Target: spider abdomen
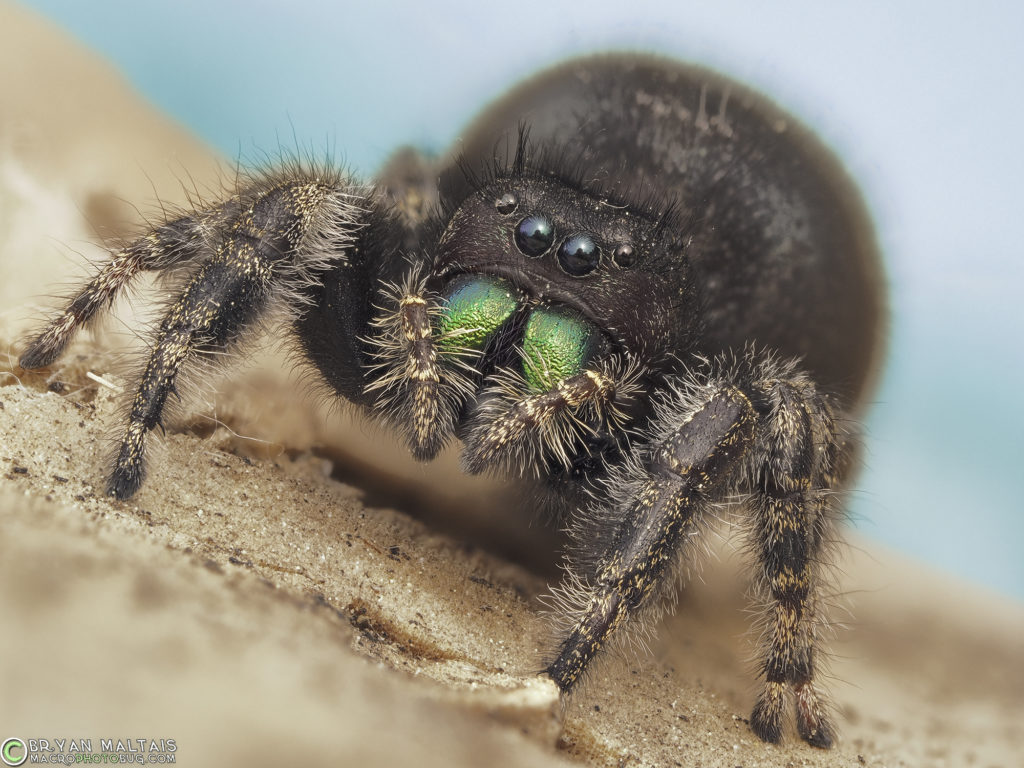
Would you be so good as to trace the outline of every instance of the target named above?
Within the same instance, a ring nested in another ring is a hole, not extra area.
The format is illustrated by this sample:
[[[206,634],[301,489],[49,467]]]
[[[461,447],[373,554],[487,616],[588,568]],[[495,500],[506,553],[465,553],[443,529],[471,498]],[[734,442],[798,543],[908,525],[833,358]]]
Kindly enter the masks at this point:
[[[883,272],[866,208],[840,162],[812,133],[766,98],[709,70],[653,56],[607,55],[577,60],[547,71],[513,89],[478,118],[463,138],[463,166],[484,170],[492,162],[495,146],[512,146],[518,126],[527,125],[538,168],[577,181],[612,202],[648,212],[670,206],[700,306],[699,317],[686,321],[700,326],[698,346],[709,355],[755,343],[789,357],[799,357],[820,382],[852,404],[867,392],[880,359],[884,323]],[[454,168],[442,173],[442,184],[454,197],[464,193],[463,171]]]

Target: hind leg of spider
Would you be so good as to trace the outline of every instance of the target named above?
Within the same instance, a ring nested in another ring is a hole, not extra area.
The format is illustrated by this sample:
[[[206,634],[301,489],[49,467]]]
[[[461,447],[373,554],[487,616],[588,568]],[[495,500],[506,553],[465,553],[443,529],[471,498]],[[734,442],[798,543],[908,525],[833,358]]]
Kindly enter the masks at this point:
[[[307,229],[335,229],[345,226],[358,229],[358,219],[339,217],[339,212],[352,216],[353,206],[339,207],[346,193],[315,180],[284,183],[252,196],[250,205],[224,224],[218,248],[198,269],[161,322],[129,412],[127,425],[107,488],[109,494],[124,500],[134,494],[142,482],[145,466],[145,437],[161,421],[167,397],[175,388],[177,377],[192,357],[202,353],[215,353],[228,349],[258,319],[276,291],[301,302],[300,290],[309,285],[309,276],[296,261],[325,258],[323,253],[308,255],[301,249]],[[353,237],[334,236],[339,247],[352,242]],[[328,208],[332,218],[324,219],[323,208]],[[341,260],[345,255],[340,252],[332,256]]]
[[[265,298],[269,287],[270,272],[255,248],[233,249],[204,264],[161,323],[153,348],[138,385],[129,413],[127,425],[107,488],[108,493],[120,499],[128,498],[139,488],[144,476],[144,443],[147,433],[160,423],[167,397],[175,388],[176,378],[189,357],[198,352],[207,352],[225,348],[250,320]]]
[[[114,253],[95,275],[71,300],[63,311],[55,317],[28,344],[19,361],[23,368],[39,368],[50,364],[60,357],[67,345],[81,327],[93,320],[102,310],[109,307],[141,271],[159,271],[193,262],[206,254],[205,231],[213,218],[220,214],[220,208],[203,213],[182,217],[166,223]]]
[[[570,692],[614,632],[656,600],[684,540],[705,514],[708,506],[735,481],[736,470],[753,440],[756,414],[746,395],[732,386],[710,387],[705,398],[696,405],[690,404],[670,416],[675,426],[665,438],[645,452],[650,457],[644,464],[639,463],[630,471],[641,476],[627,480],[636,491],[624,506],[606,552],[600,558],[591,575],[578,574],[584,593],[573,587],[564,588],[567,604],[574,604],[571,627],[546,672],[564,692]]]

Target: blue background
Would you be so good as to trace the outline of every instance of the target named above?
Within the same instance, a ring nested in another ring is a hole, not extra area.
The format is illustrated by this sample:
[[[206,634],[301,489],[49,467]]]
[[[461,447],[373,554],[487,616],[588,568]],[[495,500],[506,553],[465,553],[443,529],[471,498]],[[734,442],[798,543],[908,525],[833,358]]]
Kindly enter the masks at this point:
[[[1022,329],[1022,108],[1024,88],[1024,3],[967,3],[669,2],[665,1],[465,3],[331,3],[315,0],[223,2],[180,0],[172,4],[38,0],[28,3],[110,58],[144,95],[227,156],[249,158],[296,144],[329,152],[369,176],[395,147],[408,142],[440,153],[480,107],[525,75],[572,54],[615,48],[661,52],[711,66],[760,88],[809,124],[836,150],[863,189],[879,229],[891,284],[892,325],[889,361],[868,422],[866,469],[852,503],[857,524],[865,533],[941,567],[1020,598],[1024,596],[1024,519],[1020,497],[1024,376]]]

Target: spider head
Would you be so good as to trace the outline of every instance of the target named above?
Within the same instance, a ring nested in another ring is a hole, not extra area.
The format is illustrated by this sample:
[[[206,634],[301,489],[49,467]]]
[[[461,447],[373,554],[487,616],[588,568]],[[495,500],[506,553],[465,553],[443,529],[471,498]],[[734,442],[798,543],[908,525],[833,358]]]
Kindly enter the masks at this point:
[[[434,255],[435,287],[448,303],[441,330],[473,329],[482,345],[486,337],[515,317],[525,315],[523,333],[525,353],[535,348],[553,372],[532,382],[537,389],[549,386],[559,378],[577,372],[593,357],[616,352],[654,368],[689,345],[698,315],[690,267],[667,214],[652,214],[649,206],[630,206],[588,192],[560,177],[522,173],[500,175],[480,186],[452,211],[438,240]]]

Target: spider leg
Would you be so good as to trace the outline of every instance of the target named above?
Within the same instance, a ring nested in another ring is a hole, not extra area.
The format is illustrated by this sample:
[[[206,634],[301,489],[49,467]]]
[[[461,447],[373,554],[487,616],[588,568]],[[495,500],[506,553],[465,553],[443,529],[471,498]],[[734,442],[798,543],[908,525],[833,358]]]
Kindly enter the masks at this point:
[[[814,683],[817,636],[818,554],[835,513],[835,489],[847,464],[847,448],[837,431],[831,405],[794,366],[749,356],[731,368],[719,360],[712,372],[694,373],[659,402],[650,443],[609,479],[612,515],[599,510],[581,516],[574,532],[586,557],[570,565],[569,584],[556,591],[556,600],[569,614],[569,624],[555,658],[546,671],[565,693],[573,688],[597,654],[618,628],[657,605],[674,583],[673,571],[686,537],[694,533],[711,506],[738,492],[752,494],[752,534],[759,565],[760,584],[772,604],[760,656],[764,687],[751,718],[751,727],[762,740],[779,741],[789,690],[795,693],[798,731],[813,746],[830,747],[834,732]],[[587,552],[587,541],[597,541],[598,552]]]
[[[197,352],[223,349],[242,332],[265,302],[273,274],[273,261],[281,256],[281,246],[272,240],[256,240],[245,234],[228,238],[223,249],[203,265],[161,322],[153,348],[138,385],[113,471],[108,483],[107,492],[123,500],[135,493],[143,479],[145,435],[160,423],[168,394],[174,390],[176,378],[188,359]]]
[[[839,487],[848,449],[837,434],[831,405],[803,378],[765,382],[764,391],[770,407],[761,433],[760,466],[755,467],[754,538],[761,574],[761,587],[771,602],[761,664],[765,684],[751,716],[751,727],[764,741],[780,741],[788,688],[794,691],[798,730],[804,741],[824,749],[832,745],[835,732],[826,713],[827,708],[815,685],[818,614],[818,557],[829,525],[835,518],[836,496],[830,489]]]
[[[713,390],[708,397],[683,416],[682,422],[653,449],[645,467],[635,467],[644,477],[639,483],[630,483],[631,497],[616,524],[607,549],[598,560],[591,579],[582,578],[584,594],[572,594],[567,601],[578,605],[572,624],[547,672],[564,692],[571,690],[614,631],[648,605],[674,563],[682,540],[693,530],[716,492],[727,484],[753,440],[757,414],[747,397],[735,387],[724,386]]]
[[[178,375],[197,354],[223,352],[251,328],[273,301],[282,297],[295,312],[314,305],[319,273],[339,265],[346,265],[373,205],[366,190],[354,186],[338,174],[331,177],[292,171],[259,179],[222,205],[165,224],[114,255],[65,310],[30,343],[21,361],[25,367],[44,365],[57,358],[76,330],[112,301],[141,269],[161,270],[199,262],[180,295],[172,303],[156,331],[148,361],[139,380],[115,464],[107,485],[107,492],[122,500],[133,495],[142,481],[145,468],[145,440],[148,432],[160,424],[168,395],[174,391]]]
[[[200,257],[206,250],[205,232],[207,227],[206,217],[185,216],[166,223],[114,253],[112,257],[72,299],[61,313],[55,317],[30,342],[18,361],[23,368],[39,368],[50,364],[60,357],[67,345],[81,327],[95,318],[100,311],[111,306],[114,301],[141,271],[162,270],[190,262]]]

